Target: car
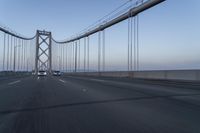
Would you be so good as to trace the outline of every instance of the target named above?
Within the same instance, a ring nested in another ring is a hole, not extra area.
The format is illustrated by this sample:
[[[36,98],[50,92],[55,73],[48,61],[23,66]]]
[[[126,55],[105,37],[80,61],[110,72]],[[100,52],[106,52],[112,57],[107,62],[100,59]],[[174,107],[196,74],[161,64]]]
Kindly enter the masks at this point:
[[[41,76],[46,76],[47,74],[47,72],[43,70],[38,71],[38,74],[36,75]]]
[[[61,76],[61,72],[59,71],[53,71],[53,76]]]

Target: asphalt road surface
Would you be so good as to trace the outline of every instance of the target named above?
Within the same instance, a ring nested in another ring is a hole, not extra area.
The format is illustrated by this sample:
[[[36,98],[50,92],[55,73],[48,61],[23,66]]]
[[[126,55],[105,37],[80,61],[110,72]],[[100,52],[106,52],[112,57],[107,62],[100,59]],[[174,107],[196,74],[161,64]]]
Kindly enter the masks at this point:
[[[194,84],[186,83],[187,84],[172,82],[150,81],[114,78],[80,77],[75,77],[67,76],[65,77],[30,77],[4,80],[0,80],[0,133],[200,133],[200,86],[198,83]]]

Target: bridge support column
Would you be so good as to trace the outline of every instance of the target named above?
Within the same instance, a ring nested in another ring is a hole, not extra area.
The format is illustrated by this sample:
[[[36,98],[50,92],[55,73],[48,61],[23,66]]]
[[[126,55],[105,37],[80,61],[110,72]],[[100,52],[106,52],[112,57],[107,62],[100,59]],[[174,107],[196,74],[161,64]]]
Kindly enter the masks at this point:
[[[51,32],[41,31],[38,30],[36,34],[36,49],[35,66],[35,70],[36,74],[37,74],[39,70],[43,70],[48,72],[48,74],[51,74],[52,70],[52,58],[51,54],[52,56],[51,49],[52,51],[51,47],[52,43],[51,42],[52,39]]]

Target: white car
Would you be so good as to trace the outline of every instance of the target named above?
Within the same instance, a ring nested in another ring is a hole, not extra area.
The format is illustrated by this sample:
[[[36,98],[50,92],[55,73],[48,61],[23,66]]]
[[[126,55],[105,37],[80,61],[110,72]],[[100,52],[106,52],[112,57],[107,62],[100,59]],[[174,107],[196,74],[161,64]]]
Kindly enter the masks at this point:
[[[36,75],[41,76],[46,76],[47,74],[47,72],[42,70],[38,71],[38,74]]]

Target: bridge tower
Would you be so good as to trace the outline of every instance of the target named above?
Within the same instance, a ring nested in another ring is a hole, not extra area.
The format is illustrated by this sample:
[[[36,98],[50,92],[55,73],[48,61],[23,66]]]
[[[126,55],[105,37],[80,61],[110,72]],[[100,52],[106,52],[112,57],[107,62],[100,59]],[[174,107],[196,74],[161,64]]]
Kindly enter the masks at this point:
[[[49,75],[52,71],[52,54],[51,49],[52,51],[52,47],[51,44],[52,46],[51,38],[52,40],[51,32],[37,30],[36,37],[36,50],[35,65],[35,69],[36,75],[40,69],[41,70],[47,71],[47,72]]]

